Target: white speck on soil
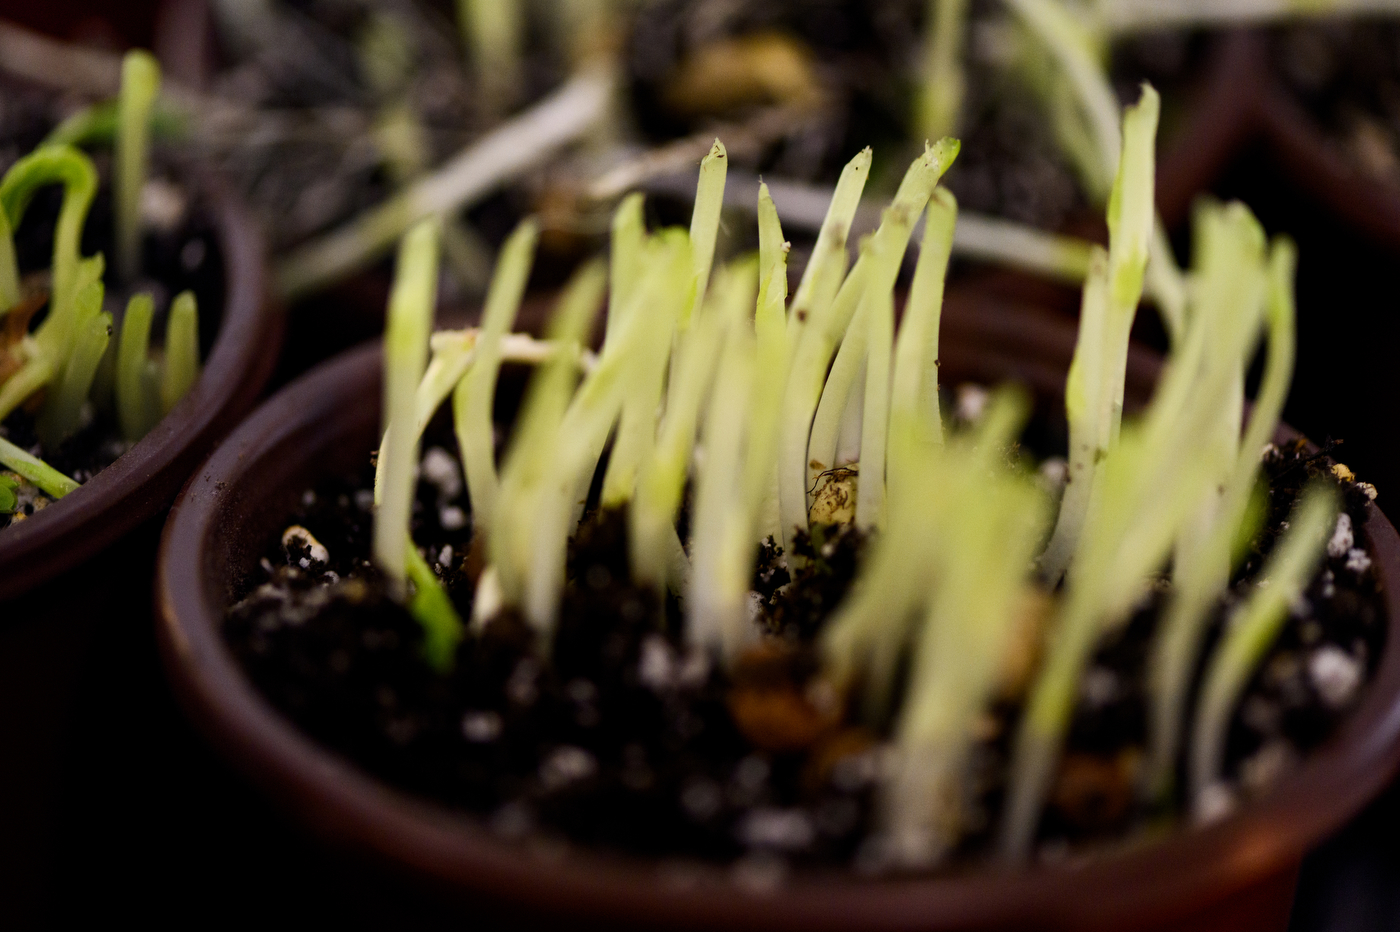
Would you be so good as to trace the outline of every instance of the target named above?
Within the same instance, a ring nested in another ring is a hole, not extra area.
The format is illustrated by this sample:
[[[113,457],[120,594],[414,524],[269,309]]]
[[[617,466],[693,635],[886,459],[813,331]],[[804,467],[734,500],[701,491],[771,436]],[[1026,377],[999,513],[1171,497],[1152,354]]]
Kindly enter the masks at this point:
[[[372,512],[374,507],[374,495],[372,489],[360,489],[355,492],[354,498],[356,506],[360,511],[367,512]]]
[[[974,424],[979,421],[985,412],[990,396],[988,390],[982,386],[970,384],[959,385],[956,392],[956,411],[958,418],[969,423]]]
[[[748,812],[740,821],[735,831],[741,843],[750,848],[766,848],[784,851],[799,851],[810,846],[815,837],[815,829],[806,813],[799,809],[756,808]]]
[[[1355,695],[1363,679],[1362,665],[1345,651],[1333,645],[1326,645],[1313,652],[1308,661],[1309,676],[1320,697],[1328,707],[1335,710],[1345,707]]]
[[[1371,558],[1366,554],[1364,550],[1357,548],[1352,548],[1347,555],[1347,559],[1346,568],[1351,572],[1358,575],[1364,574],[1372,565]]]
[[[507,682],[505,690],[508,698],[514,703],[521,706],[531,706],[538,697],[538,689],[536,683],[539,669],[535,662],[527,657],[517,663],[510,677]]]
[[[502,733],[503,723],[501,716],[493,711],[469,711],[464,714],[462,721],[462,731],[465,738],[469,741],[475,743],[488,743],[494,741]]]
[[[1217,822],[1230,814],[1236,806],[1235,794],[1229,786],[1222,782],[1216,782],[1207,786],[1199,793],[1194,801],[1194,818],[1197,824],[1203,825]]]
[[[455,457],[441,447],[433,446],[426,451],[421,462],[420,472],[422,479],[437,488],[440,501],[451,501],[461,494],[463,484],[461,467]]]
[[[554,791],[590,777],[598,771],[597,761],[593,754],[582,748],[571,745],[564,745],[554,749],[540,764],[539,777],[546,791]]]
[[[1375,501],[1378,496],[1378,492],[1373,484],[1361,482],[1356,484],[1358,489],[1371,501]]]
[[[1351,518],[1347,513],[1343,512],[1338,516],[1334,532],[1327,545],[1327,555],[1332,558],[1340,558],[1347,555],[1354,545],[1354,536]]]
[[[454,505],[448,505],[440,509],[438,514],[440,526],[447,531],[457,531],[463,529],[467,523],[467,515],[463,509]]]
[[[439,564],[445,568],[451,568],[453,562],[454,550],[451,543],[443,546],[439,554],[438,560]]]
[[[638,677],[641,684],[657,693],[675,687],[678,676],[677,663],[674,650],[664,637],[657,635],[649,635],[642,641],[638,666]]]

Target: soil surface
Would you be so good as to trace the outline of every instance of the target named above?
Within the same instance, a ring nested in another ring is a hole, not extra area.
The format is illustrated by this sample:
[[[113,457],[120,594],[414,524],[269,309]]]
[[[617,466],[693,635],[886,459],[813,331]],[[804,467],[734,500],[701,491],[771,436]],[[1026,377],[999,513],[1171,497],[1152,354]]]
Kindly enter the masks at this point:
[[[158,204],[156,210],[147,210],[141,278],[127,286],[117,281],[112,265],[113,213],[109,186],[110,159],[105,152],[90,153],[104,183],[92,205],[84,229],[81,250],[86,257],[101,252],[108,258],[104,304],[118,328],[131,294],[151,293],[157,307],[150,338],[158,353],[165,331],[165,316],[172,297],[187,289],[194,292],[198,305],[201,359],[207,358],[221,325],[225,289],[224,268],[216,225],[189,163],[155,150],[146,201]],[[39,457],[81,484],[114,462],[130,447],[122,438],[113,409],[89,402],[83,427],[56,450],[45,449],[35,434],[35,419],[42,400],[42,392],[0,424],[0,435]],[[38,192],[13,238],[22,275],[32,275],[51,266],[54,230],[62,198],[61,188],[49,187]],[[15,521],[26,520],[52,502],[36,488],[20,480],[20,506],[13,516],[0,514],[0,531]],[[19,151],[0,150],[0,173],[33,146]],[[47,110],[44,129],[36,132],[40,139],[53,126],[54,110]],[[29,327],[31,332],[42,320],[47,310],[41,307]],[[0,124],[13,105],[0,105]],[[44,96],[36,91],[31,103]]]
[[[396,786],[478,814],[503,838],[603,847],[644,856],[732,864],[736,882],[762,886],[796,867],[842,865],[873,873],[887,867],[879,844],[871,841],[872,802],[888,731],[853,725],[819,682],[813,640],[845,593],[859,564],[864,538],[845,526],[818,527],[795,545],[810,559],[795,581],[778,564],[778,549],[766,546],[755,568],[756,622],[769,634],[728,675],[684,647],[679,608],[629,584],[625,514],[592,511],[571,543],[561,625],[551,654],[542,654],[533,632],[514,614],[500,614],[461,643],[451,675],[434,674],[420,658],[421,631],[366,560],[370,547],[372,466],[310,488],[228,612],[224,637],[259,689],[306,733]],[[1238,799],[1261,792],[1327,736],[1354,703],[1384,646],[1384,617],[1372,570],[1358,540],[1344,541],[1340,530],[1331,553],[1252,682],[1231,727],[1226,774]],[[1086,674],[1062,767],[1040,833],[1040,856],[1054,859],[1146,831],[1163,816],[1140,808],[1132,792],[1146,732],[1142,669],[1162,600],[1159,592],[1118,635],[1102,644]],[[464,618],[471,616],[471,519],[449,433],[437,427],[426,439],[412,533]],[[974,859],[988,853],[1019,703],[1007,699],[989,714],[974,758],[976,798],[959,855]],[[1333,460],[1292,447],[1268,453],[1269,516],[1236,585],[1242,592],[1309,477],[1332,474]],[[1350,528],[1363,522],[1368,488],[1333,477],[1345,489]]]
[[[1270,56],[1273,67],[1291,93],[1362,172],[1378,180],[1400,185],[1400,23],[1390,18],[1334,18],[1307,22],[1270,31]]]

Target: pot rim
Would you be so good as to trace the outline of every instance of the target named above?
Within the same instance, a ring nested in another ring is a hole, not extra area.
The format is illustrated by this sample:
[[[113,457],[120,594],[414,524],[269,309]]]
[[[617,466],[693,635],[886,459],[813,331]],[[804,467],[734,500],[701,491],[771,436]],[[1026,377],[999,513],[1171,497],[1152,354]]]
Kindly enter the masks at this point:
[[[306,374],[274,396],[222,444],[183,490],[164,532],[156,581],[158,636],[167,672],[187,713],[215,745],[286,809],[320,835],[465,898],[503,902],[588,920],[689,928],[794,929],[1122,928],[1146,915],[1160,922],[1294,872],[1304,853],[1340,826],[1384,786],[1400,763],[1400,535],[1372,503],[1363,529],[1379,575],[1388,618],[1386,648],[1363,698],[1330,739],[1264,798],[1244,804],[1232,816],[1205,828],[1185,828],[1164,839],[1062,864],[1014,871],[983,867],[952,875],[871,880],[832,870],[795,873],[786,884],[762,894],[743,890],[716,867],[681,876],[654,862],[582,849],[538,850],[500,840],[480,820],[395,790],[304,735],[269,704],[246,677],[220,635],[228,588],[215,575],[209,545],[218,539],[225,502],[238,498],[239,480],[265,458],[282,457],[321,419],[348,411],[377,420],[381,350],[375,342],[343,354]]]
[[[20,595],[95,555],[168,506],[184,480],[213,446],[252,406],[272,371],[283,331],[283,318],[268,289],[262,234],[244,205],[217,179],[197,172],[193,181],[215,225],[225,268],[224,300],[219,331],[195,385],[170,413],[120,458],[69,495],[45,508],[41,515],[0,531],[0,601]]]

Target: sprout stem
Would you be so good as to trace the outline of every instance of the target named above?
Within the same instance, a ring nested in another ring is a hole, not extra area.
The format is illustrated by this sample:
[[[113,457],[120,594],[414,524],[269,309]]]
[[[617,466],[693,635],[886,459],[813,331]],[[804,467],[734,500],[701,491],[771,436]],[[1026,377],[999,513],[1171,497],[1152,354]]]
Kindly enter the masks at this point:
[[[926,27],[923,83],[919,90],[917,123],[921,137],[934,140],[957,132],[965,90],[962,56],[966,41],[968,0],[928,0],[926,7]]]
[[[410,612],[422,627],[424,635],[423,652],[427,663],[439,673],[449,673],[454,664],[456,649],[464,634],[464,626],[450,598],[437,577],[410,539],[407,543],[405,569],[414,591],[410,601]]]
[[[414,549],[410,535],[411,516],[418,448],[418,434],[409,428],[415,423],[417,388],[426,366],[430,329],[436,300],[441,222],[434,218],[419,223],[403,238],[388,308],[384,341],[384,401],[385,441],[380,450],[378,469],[383,472],[382,499],[375,512],[373,550],[376,564],[386,576],[397,597],[404,597],[409,551]]]
[[[197,303],[194,293],[187,290],[177,295],[172,303],[167,324],[161,390],[162,412],[169,413],[194,385],[199,375],[199,325]]]
[[[728,166],[727,151],[717,137],[710,151],[701,162],[699,177],[690,230],[690,239],[695,282],[693,308],[700,308],[703,304],[714,258]],[[689,311],[680,321],[682,332],[689,326]]]
[[[501,341],[516,317],[532,267],[540,227],[534,218],[526,218],[505,242],[483,310],[481,329],[476,342],[474,361],[454,392],[454,424],[461,449],[475,528],[483,531],[491,526],[498,486],[492,413],[501,359]]]
[[[123,57],[121,88],[118,101],[118,120],[114,164],[115,237],[116,269],[124,282],[133,282],[140,271],[141,251],[141,196],[148,168],[151,115],[159,91],[161,78],[159,65],[151,54],[142,50],[132,50]]]
[[[89,395],[95,375],[105,353],[112,334],[112,315],[104,312],[95,315],[87,321],[81,332],[58,384],[46,402],[39,424],[39,434],[46,449],[52,451],[77,430],[82,420],[82,407]],[[92,286],[97,292],[100,307],[101,284]]]
[[[80,487],[78,483],[4,438],[0,438],[0,464],[16,473],[39,488],[46,494],[58,500]]]
[[[1251,591],[1248,600],[1233,613],[1223,640],[1207,667],[1194,723],[1190,765],[1191,795],[1199,807],[1203,793],[1219,778],[1225,754],[1226,737],[1231,714],[1255,669],[1278,633],[1293,603],[1300,597],[1315,572],[1330,531],[1336,519],[1338,505],[1336,491],[1322,484],[1308,487],[1290,517],[1289,526],[1260,575],[1262,579]]]
[[[128,442],[136,442],[153,426],[148,419],[150,412],[146,395],[145,374],[154,309],[154,305],[150,295],[142,293],[133,296],[128,303],[122,322],[118,351],[116,375],[116,399],[118,418],[123,435]]]

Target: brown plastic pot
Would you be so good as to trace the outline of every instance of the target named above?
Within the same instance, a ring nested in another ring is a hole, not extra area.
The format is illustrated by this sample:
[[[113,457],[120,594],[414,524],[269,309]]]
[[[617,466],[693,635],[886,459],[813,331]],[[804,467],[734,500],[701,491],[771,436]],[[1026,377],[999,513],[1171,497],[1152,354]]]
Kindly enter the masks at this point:
[[[833,871],[793,875],[785,885],[763,894],[741,891],[719,868],[692,871],[682,880],[655,863],[575,849],[541,851],[500,841],[480,821],[389,787],[305,736],[268,704],[243,673],[220,636],[226,608],[305,486],[363,460],[378,439],[381,381],[380,348],[372,343],[344,355],[303,377],[269,401],[222,445],[185,488],[165,529],[156,583],[161,647],[169,676],[185,709],[209,740],[289,813],[338,851],[348,851],[445,895],[473,918],[564,919],[584,927],[785,930],[1167,930],[1283,930],[1301,858],[1380,790],[1400,760],[1400,537],[1374,507],[1363,529],[1385,590],[1389,629],[1386,651],[1360,705],[1329,741],[1265,798],[1207,829],[1184,830],[1162,841],[1075,864],[1011,872],[985,868],[950,876],[872,881]],[[1057,316],[1004,305],[976,294],[950,297],[941,344],[943,381],[1024,379],[1047,403],[1062,391],[1075,332]],[[1135,348],[1128,391],[1140,401],[1149,391],[1161,360]]]
[[[1400,250],[1400,184],[1381,180],[1365,172],[1303,107],[1275,74],[1267,91],[1261,98],[1259,125],[1271,149],[1271,154],[1290,182],[1309,195],[1363,236],[1391,250]]]
[[[156,427],[119,459],[69,495],[32,518],[0,532],[0,603],[30,590],[105,550],[139,525],[164,511],[196,466],[230,428],[252,408],[275,363],[282,329],[282,316],[267,297],[262,238],[243,206],[214,183],[207,183],[208,205],[214,220],[225,265],[225,290],[220,328],[195,387]]]

